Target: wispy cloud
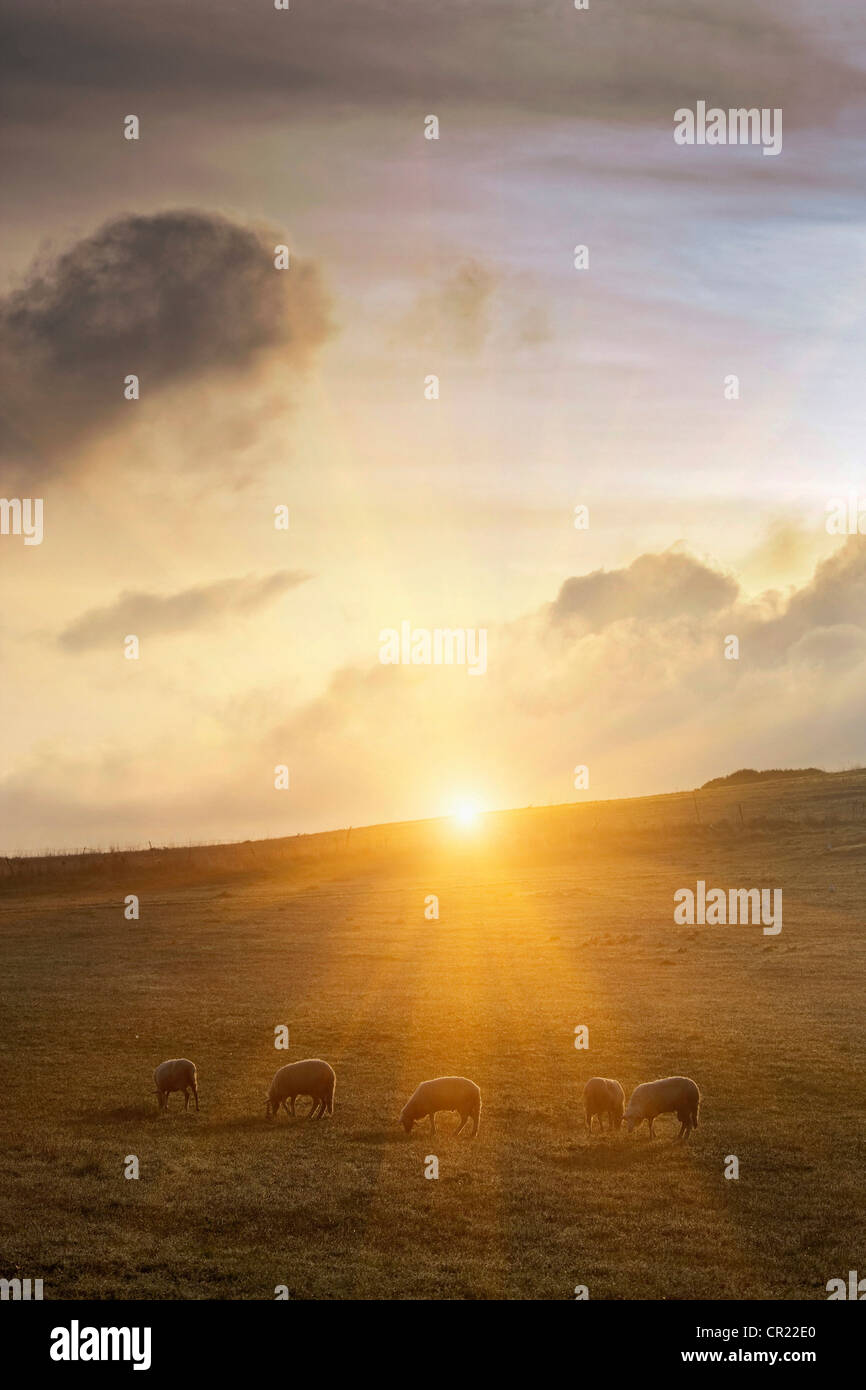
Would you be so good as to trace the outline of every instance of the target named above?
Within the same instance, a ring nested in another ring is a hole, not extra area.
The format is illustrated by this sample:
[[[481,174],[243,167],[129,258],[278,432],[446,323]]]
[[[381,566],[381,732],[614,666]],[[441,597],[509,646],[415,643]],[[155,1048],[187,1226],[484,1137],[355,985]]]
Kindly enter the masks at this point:
[[[229,617],[246,617],[309,579],[310,575],[300,571],[282,570],[263,577],[245,576],[194,587],[172,594],[163,595],[145,592],[123,592],[112,604],[90,610],[77,619],[60,634],[58,640],[68,650],[79,651],[122,643],[124,636],[131,633],[143,638],[197,629]]]

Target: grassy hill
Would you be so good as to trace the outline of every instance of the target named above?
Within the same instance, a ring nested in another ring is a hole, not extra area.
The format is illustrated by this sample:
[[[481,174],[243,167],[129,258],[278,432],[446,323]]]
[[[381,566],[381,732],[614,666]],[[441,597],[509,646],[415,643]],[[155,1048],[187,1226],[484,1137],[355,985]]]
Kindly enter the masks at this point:
[[[239,845],[4,861],[0,883],[4,1104],[0,1113],[0,1276],[43,1277],[46,1298],[271,1298],[280,1283],[296,1298],[566,1298],[585,1283],[592,1298],[826,1298],[826,1281],[862,1264],[865,937],[861,901],[866,845],[864,772],[738,783],[669,796],[494,813],[466,832],[451,821],[418,822]],[[700,1126],[687,1147],[673,1144],[674,1117],[657,1121],[660,1137],[584,1134],[579,1094],[589,1075],[616,1076],[625,1087],[672,1072],[694,1076],[704,1092]],[[701,878],[710,886],[782,888],[785,926],[775,938],[754,927],[675,927],[672,894]],[[478,1141],[452,1138],[456,1120],[440,1116],[438,1135],[402,1133],[398,1111],[419,1080],[457,1071],[479,1082],[484,1104]],[[338,1075],[333,1119],[266,1122],[264,1093],[277,1066],[307,1055],[327,1058]],[[201,1113],[158,1115],[152,1067],[170,1056],[190,1056],[199,1066]],[[289,1053],[274,1049],[274,1027],[290,1026]],[[140,896],[140,920],[124,919],[126,895]],[[589,1026],[589,1051],[574,1049],[575,1027]],[[722,1177],[729,1154],[740,1160],[739,1180]],[[139,1158],[139,1180],[123,1178],[128,1155]],[[439,1157],[439,1180],[423,1177],[429,1154]],[[424,917],[429,894],[439,897],[439,920]]]
[[[703,790],[726,786],[731,786],[759,781],[776,781],[787,778],[795,778],[799,779],[821,777],[830,775],[817,768],[806,768],[757,770],[749,768],[740,769],[724,776],[718,776],[702,784]]]

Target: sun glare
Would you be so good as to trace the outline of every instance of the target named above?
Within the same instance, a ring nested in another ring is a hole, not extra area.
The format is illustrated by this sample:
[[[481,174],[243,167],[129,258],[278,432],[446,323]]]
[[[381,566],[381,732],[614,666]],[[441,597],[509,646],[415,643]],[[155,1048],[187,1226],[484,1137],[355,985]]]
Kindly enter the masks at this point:
[[[457,804],[453,812],[453,816],[457,824],[463,829],[469,829],[474,828],[477,823],[479,812],[477,805],[471,802],[464,801]]]

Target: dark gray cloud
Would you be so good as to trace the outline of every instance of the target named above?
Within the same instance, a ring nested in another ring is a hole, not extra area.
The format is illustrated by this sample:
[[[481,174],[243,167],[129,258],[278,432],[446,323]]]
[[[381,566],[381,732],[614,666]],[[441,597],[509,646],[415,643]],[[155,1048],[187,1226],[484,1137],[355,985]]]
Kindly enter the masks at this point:
[[[169,595],[130,591],[122,593],[112,604],[87,611],[61,633],[58,640],[67,650],[78,651],[104,646],[119,646],[127,634],[134,634],[143,640],[159,635],[196,629],[228,617],[246,617],[312,577],[301,571],[282,570],[263,577],[248,576],[228,579],[208,585],[200,585]]]
[[[254,6],[234,0],[156,0],[118,5],[115,0],[88,0],[87,6],[36,0],[7,0],[1,47],[6,75],[4,86],[15,117],[38,121],[63,115],[94,85],[115,90],[133,112],[154,95],[172,92],[186,105],[203,95],[250,93],[276,109],[298,98],[310,102],[417,104],[421,111],[443,111],[456,102],[572,116],[631,121],[663,113],[702,96],[711,104],[785,106],[787,119],[819,124],[864,92],[862,74],[848,64],[845,50],[846,0],[823,0],[813,36],[790,0],[726,0],[725,5],[697,5],[691,0],[611,5],[595,2],[587,12],[576,12],[569,0],[320,0],[297,0],[287,13],[277,13],[270,2]]]
[[[710,568],[686,552],[669,551],[659,554],[645,554],[634,561],[628,568],[610,571],[601,570],[566,580],[548,611],[553,623],[579,618],[587,630],[597,632],[615,622],[629,618],[660,622],[684,616],[698,617],[727,608],[737,600],[738,586],[734,579]]]
[[[0,300],[0,458],[44,475],[65,471],[78,443],[121,418],[124,411],[145,409],[158,392],[215,371],[228,375],[248,370],[265,357],[278,356],[290,370],[301,371],[330,331],[328,299],[315,264],[293,259],[289,271],[274,268],[274,247],[284,236],[240,225],[218,215],[197,211],[172,211],[149,216],[124,216],[112,221],[47,264],[37,262],[24,284]],[[124,401],[123,380],[129,373],[140,377],[141,400]]]

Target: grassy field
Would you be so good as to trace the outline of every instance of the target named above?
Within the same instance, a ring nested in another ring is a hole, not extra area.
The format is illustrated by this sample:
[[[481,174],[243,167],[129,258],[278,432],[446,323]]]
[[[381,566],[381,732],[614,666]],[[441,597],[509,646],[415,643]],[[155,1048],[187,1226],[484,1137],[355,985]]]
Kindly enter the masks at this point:
[[[826,1298],[826,1280],[866,1266],[863,1236],[866,935],[861,897],[866,851],[866,775],[858,773],[677,796],[483,816],[472,830],[431,822],[242,846],[8,863],[0,901],[3,1090],[0,1195],[0,1277],[43,1277],[46,1298],[269,1299],[284,1284],[293,1298],[567,1298],[583,1283],[593,1299]],[[674,1145],[675,1118],[657,1121],[657,1135],[585,1137],[579,1094],[590,1074],[618,1077],[624,1087],[674,1072],[694,1076],[704,1093],[700,1127],[687,1146]],[[675,927],[672,894],[702,878],[709,886],[782,888],[784,930],[770,938],[758,926]],[[484,1103],[478,1140],[452,1137],[457,1117],[439,1117],[440,1135],[402,1133],[398,1111],[419,1080],[459,1072],[479,1082]],[[304,1056],[323,1056],[338,1072],[333,1119],[265,1121],[265,1090],[277,1066]],[[184,1114],[179,1096],[160,1117],[150,1077],[156,1062],[188,1055],[199,1067],[202,1112]],[[140,894],[141,920],[124,920],[125,894]],[[274,1026],[290,1026],[289,1053],[274,1050]],[[576,1025],[589,1025],[589,1052],[574,1049]],[[440,920],[424,919],[426,895],[439,895]],[[123,1178],[126,1155],[139,1157],[140,1180]],[[426,1155],[439,1156],[439,1180],[424,1178]],[[739,1157],[739,1181],[722,1176],[729,1154]]]

